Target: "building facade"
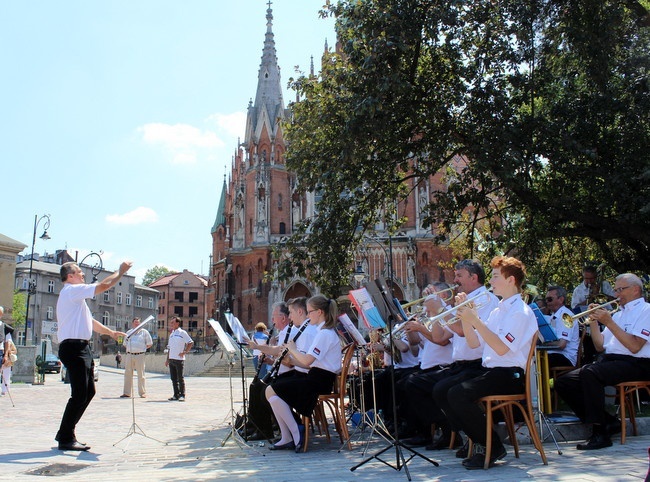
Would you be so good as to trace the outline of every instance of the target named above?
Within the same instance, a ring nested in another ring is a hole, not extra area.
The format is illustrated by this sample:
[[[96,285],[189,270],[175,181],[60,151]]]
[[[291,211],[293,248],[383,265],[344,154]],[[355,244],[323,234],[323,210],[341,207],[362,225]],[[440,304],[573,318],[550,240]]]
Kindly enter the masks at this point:
[[[24,326],[17,329],[16,337],[20,344],[35,342],[36,346],[44,339],[51,339],[54,344],[59,344],[56,335],[57,322],[56,315],[56,306],[59,294],[63,286],[60,276],[60,268],[63,263],[75,260],[65,251],[58,251],[53,255],[35,255],[31,264],[34,287],[30,297],[29,317]],[[131,327],[131,322],[134,317],[139,317],[143,320],[152,315],[157,316],[159,292],[154,289],[135,283],[135,278],[127,273],[120,280],[116,286],[94,298],[86,301],[95,319],[114,330],[125,331]],[[30,260],[24,257],[19,257],[15,273],[15,289],[26,294],[29,287],[29,279]],[[97,268],[81,262],[80,268],[84,270],[86,282],[91,283],[95,277],[100,281],[114,272]],[[105,353],[109,347],[116,343],[107,336],[93,333],[93,350],[97,353]],[[150,329],[153,337],[155,331]]]
[[[208,282],[206,278],[195,274],[185,269],[179,273],[170,273],[154,281],[148,287],[160,293],[157,315],[158,324],[156,328],[149,331],[156,332],[156,339],[154,343],[155,350],[164,350],[167,342],[169,331],[169,320],[173,315],[182,319],[182,327],[194,339],[196,348],[203,347],[206,334],[207,314],[207,294]]]
[[[315,215],[317,200],[314,193],[298,194],[296,174],[287,170],[285,163],[286,144],[281,123],[290,116],[283,102],[282,87],[274,40],[272,9],[266,10],[266,30],[255,99],[249,103],[244,141],[240,143],[235,151],[229,180],[224,180],[215,221],[211,230],[212,246],[208,311],[217,320],[228,308],[238,317],[246,329],[251,331],[257,322],[269,323],[273,303],[297,296],[310,296],[318,293],[318,288],[305,279],[282,281],[273,276],[273,248],[293,232],[295,226],[303,219]],[[390,237],[383,226],[378,226],[356,254],[357,266],[363,269],[365,281],[372,280],[381,275],[387,278],[397,299],[417,299],[426,285],[433,281],[451,279],[451,251],[432,242],[433,232],[422,227],[421,210],[429,202],[431,190],[441,186],[442,177],[436,176],[422,181],[407,199],[399,204],[399,215],[407,217],[408,221],[397,234]],[[350,266],[350,288],[357,287],[353,274],[356,266]],[[460,158],[455,161],[460,165],[464,162]]]

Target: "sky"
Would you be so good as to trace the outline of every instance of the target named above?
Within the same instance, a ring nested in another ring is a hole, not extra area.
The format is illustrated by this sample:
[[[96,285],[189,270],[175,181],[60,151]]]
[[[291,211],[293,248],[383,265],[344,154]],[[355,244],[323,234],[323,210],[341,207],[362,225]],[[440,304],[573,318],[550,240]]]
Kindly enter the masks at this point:
[[[255,94],[266,26],[266,0],[107,0],[6,0],[0,7],[0,96],[0,156],[2,208],[0,212],[0,233],[28,245],[21,254],[30,255],[35,216],[50,215],[47,242],[40,239],[46,219],[38,223],[35,253],[65,249],[80,259],[90,251],[101,252],[105,269],[116,270],[122,260],[133,261],[131,272],[139,283],[147,270],[159,264],[175,271],[187,270],[208,275],[211,249],[211,228],[214,222],[225,175],[229,173],[238,138],[244,139],[246,107]],[[317,15],[325,0],[274,0],[273,5],[273,29],[283,86],[296,74],[296,66],[307,74],[312,56],[317,70],[325,42],[335,45],[334,19],[322,19]],[[296,95],[287,89],[284,95],[285,107]]]

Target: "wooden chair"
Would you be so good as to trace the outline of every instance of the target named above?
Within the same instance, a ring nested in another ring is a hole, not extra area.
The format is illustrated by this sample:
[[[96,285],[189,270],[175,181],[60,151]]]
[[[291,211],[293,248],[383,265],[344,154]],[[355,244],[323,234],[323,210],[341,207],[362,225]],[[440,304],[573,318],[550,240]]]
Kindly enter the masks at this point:
[[[550,378],[556,380],[560,376],[573,370],[581,368],[582,366],[583,345],[585,336],[587,331],[583,329],[582,333],[579,339],[579,344],[577,354],[577,359],[576,366],[559,366],[550,368]],[[553,409],[556,410],[558,409],[558,395],[556,390],[553,390]]]
[[[645,390],[650,396],[650,381],[630,381],[620,383],[615,386],[619,400],[620,406],[621,430],[621,444],[625,444],[626,438],[626,411],[629,411],[629,416],[634,436],[637,436],[635,400],[634,399],[638,392]]]
[[[518,408],[524,418],[535,447],[539,452],[545,466],[548,464],[542,443],[538,433],[534,418],[533,412],[531,392],[531,384],[532,378],[531,369],[531,365],[535,352],[535,341],[537,338],[537,331],[533,338],[526,365],[525,382],[525,393],[487,396],[479,400],[485,404],[486,414],[486,422],[487,432],[485,462],[484,469],[488,469],[491,455],[493,416],[494,411],[500,410],[504,417],[509,437],[514,447],[516,457],[519,458],[519,449],[514,427],[514,415],[513,408]]]
[[[348,449],[351,450],[351,446],[345,413],[345,402],[347,379],[350,364],[356,346],[352,343],[344,348],[343,355],[342,369],[334,385],[334,390],[331,394],[320,395],[312,417],[325,431],[328,443],[330,442],[329,431],[327,427],[327,420],[325,414],[325,407],[328,407],[332,416],[336,429],[342,443],[347,441]],[[309,440],[309,425],[310,417],[303,416],[303,423],[305,426],[305,437],[302,450],[306,453]]]

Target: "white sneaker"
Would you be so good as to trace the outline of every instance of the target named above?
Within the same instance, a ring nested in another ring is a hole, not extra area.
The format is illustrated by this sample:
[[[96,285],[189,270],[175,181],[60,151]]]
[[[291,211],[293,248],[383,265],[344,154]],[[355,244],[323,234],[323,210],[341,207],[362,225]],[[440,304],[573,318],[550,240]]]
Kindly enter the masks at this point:
[[[185,398],[186,397],[182,396],[178,398],[178,401],[183,402],[185,401]]]

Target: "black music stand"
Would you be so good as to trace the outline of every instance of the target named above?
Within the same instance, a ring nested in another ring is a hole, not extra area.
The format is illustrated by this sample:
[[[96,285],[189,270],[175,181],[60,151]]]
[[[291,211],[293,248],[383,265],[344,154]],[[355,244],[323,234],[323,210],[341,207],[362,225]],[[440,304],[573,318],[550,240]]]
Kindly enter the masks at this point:
[[[373,454],[358,464],[349,469],[353,471],[370,461],[375,459],[399,472],[403,467],[408,480],[411,481],[411,477],[407,465],[410,460],[417,456],[437,467],[439,464],[399,441],[399,434],[396,428],[393,439],[388,446]],[[384,302],[388,308],[388,318],[387,329],[389,334],[392,333],[394,326],[401,317],[393,303],[393,298],[389,293],[387,284],[383,277],[375,280],[381,294]],[[393,419],[397,422],[397,407],[395,395],[395,377],[393,368],[390,375],[391,387],[393,406]],[[392,464],[381,458],[383,454],[391,449],[395,450],[396,463]],[[390,352],[393,353],[394,345],[392,336],[389,336]],[[404,455],[403,450],[410,452],[410,456],[407,459]]]
[[[126,435],[112,446],[115,446],[133,435],[139,435],[162,444],[168,445],[168,442],[164,442],[147,435],[140,426],[136,423],[135,398],[134,394],[135,386],[136,385],[132,384],[131,403],[132,401],[132,423]],[[127,340],[144,328],[144,326],[155,319],[151,314],[136,328],[127,336]],[[130,443],[130,439],[129,441],[123,450],[125,453]],[[135,369],[132,374],[132,377],[137,376]]]

